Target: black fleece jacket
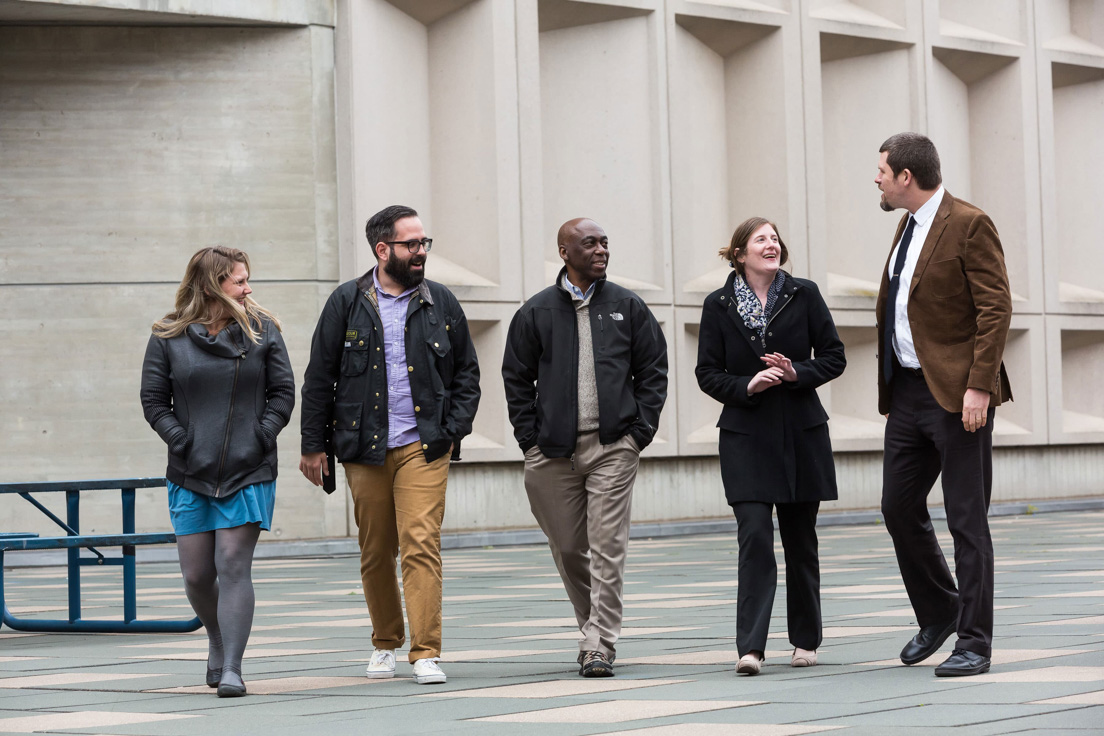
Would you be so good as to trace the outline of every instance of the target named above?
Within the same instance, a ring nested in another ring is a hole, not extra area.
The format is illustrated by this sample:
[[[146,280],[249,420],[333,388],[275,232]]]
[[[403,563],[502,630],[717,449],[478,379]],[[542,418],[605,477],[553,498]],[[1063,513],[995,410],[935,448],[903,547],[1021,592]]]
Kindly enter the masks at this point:
[[[534,295],[516,313],[509,328],[502,369],[509,414],[515,436],[523,452],[537,444],[546,457],[569,457],[575,452],[578,414],[578,341],[576,311],[570,294],[559,285],[567,269],[561,269],[555,284]],[[599,437],[601,444],[611,444],[630,433],[641,450],[652,442],[667,393],[667,344],[656,319],[639,295],[604,278],[596,282],[589,307],[599,411]]]

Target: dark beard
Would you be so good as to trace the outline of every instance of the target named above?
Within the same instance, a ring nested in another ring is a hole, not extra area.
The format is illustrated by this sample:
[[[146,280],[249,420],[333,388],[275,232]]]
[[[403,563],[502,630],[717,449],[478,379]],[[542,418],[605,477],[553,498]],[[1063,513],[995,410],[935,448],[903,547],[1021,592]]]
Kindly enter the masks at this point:
[[[896,209],[894,206],[890,205],[883,195],[880,199],[879,205],[882,210],[886,212],[891,212]]]
[[[424,266],[424,258],[414,258],[407,260],[403,260],[397,257],[393,257],[388,259],[384,265],[384,271],[389,276],[405,290],[417,287],[424,279],[424,270],[415,272],[410,267],[416,262]]]

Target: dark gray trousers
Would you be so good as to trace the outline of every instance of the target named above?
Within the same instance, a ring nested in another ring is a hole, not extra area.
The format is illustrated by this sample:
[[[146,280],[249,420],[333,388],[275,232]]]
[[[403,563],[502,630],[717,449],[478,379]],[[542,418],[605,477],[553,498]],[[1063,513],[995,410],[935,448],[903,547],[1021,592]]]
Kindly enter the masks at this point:
[[[772,504],[759,502],[739,502],[731,505],[738,523],[739,554],[737,602],[737,644],[740,657],[752,651],[765,652],[770,621],[777,584],[777,567],[774,549],[774,532],[772,518]],[[819,502],[777,504],[777,516],[786,565],[787,624],[790,644],[808,650],[816,650],[822,641],[822,621],[820,599],[820,577],[816,524]]]
[[[947,412],[935,401],[923,378],[900,370],[894,374],[890,411],[885,433],[882,506],[886,527],[892,538],[901,574],[920,628],[957,620],[958,639],[955,646],[987,657],[991,654],[994,611],[994,551],[987,518],[992,486],[992,437],[994,409],[990,407],[986,426],[971,434],[963,427],[960,413]],[[954,543],[955,575],[951,573],[935,533],[927,507],[927,497],[941,472],[947,523]]]

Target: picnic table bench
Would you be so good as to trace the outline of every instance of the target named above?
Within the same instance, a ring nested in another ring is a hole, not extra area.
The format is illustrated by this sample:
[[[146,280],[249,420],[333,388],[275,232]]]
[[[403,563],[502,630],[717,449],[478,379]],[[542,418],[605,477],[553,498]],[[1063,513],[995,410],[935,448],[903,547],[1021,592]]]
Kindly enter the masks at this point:
[[[202,625],[197,617],[189,620],[141,620],[137,618],[135,547],[139,545],[174,543],[176,538],[174,533],[135,533],[135,491],[139,488],[165,487],[165,478],[138,478],[130,479],[0,484],[0,495],[15,494],[29,502],[66,532],[65,536],[41,537],[37,533],[0,532],[0,626],[6,625],[15,630],[31,632],[146,633],[179,633],[195,631]],[[68,619],[23,619],[12,615],[6,605],[3,567],[5,551],[66,549],[68,558]],[[80,569],[90,565],[120,565],[123,573],[123,618],[119,620],[86,620],[81,618]],[[80,498],[84,491],[121,490],[122,510],[122,533],[82,535],[79,531]],[[62,492],[66,493],[67,519],[62,521],[32,494]],[[106,557],[96,547],[122,547],[122,556]],[[81,555],[81,548],[89,549],[93,556]]]

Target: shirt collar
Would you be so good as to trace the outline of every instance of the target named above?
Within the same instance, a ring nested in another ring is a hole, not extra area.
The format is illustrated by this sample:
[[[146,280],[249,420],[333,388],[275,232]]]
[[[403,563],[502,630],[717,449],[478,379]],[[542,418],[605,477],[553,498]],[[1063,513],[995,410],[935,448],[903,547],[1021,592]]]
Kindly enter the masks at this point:
[[[912,216],[918,227],[925,227],[936,213],[943,197],[945,192],[944,188],[941,184],[936,191]]]
[[[592,283],[585,293],[583,292],[570,281],[566,273],[565,273],[562,279],[562,285],[577,300],[584,301],[592,295],[597,282]]]
[[[372,277],[377,293],[377,297],[381,297],[387,299],[402,299],[409,296],[419,289],[417,286],[408,289],[396,296],[391,294],[383,289],[378,279],[378,274],[379,264],[372,269]]]

